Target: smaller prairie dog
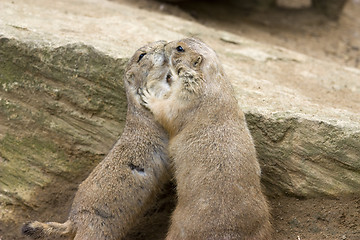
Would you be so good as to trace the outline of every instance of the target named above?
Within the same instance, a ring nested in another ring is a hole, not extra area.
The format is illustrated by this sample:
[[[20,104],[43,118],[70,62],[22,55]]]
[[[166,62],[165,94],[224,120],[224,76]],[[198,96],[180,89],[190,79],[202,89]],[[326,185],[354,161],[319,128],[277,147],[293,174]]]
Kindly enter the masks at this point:
[[[151,78],[166,78],[168,71],[167,62],[164,56],[165,41],[159,41],[143,47],[136,51],[126,67],[124,82],[128,103],[128,108],[125,128],[120,138],[105,158],[80,185],[73,202],[68,219],[65,223],[58,223],[54,222],[42,223],[37,221],[26,223],[22,229],[23,234],[33,239],[54,239],[99,240],[121,240],[156,200],[156,196],[161,190],[162,186],[170,180],[167,151],[168,135],[160,125],[155,122],[151,113],[140,105],[140,99],[137,93],[146,81],[151,81]]]
[[[231,86],[214,51],[201,41],[193,38],[188,38],[178,41],[171,42],[165,46],[165,53],[170,65],[170,70],[166,79],[152,78],[148,80],[146,86],[140,93],[143,103],[170,134],[169,153],[174,165],[174,172],[177,185],[178,202],[171,219],[171,224],[166,240],[228,240],[233,239],[260,240],[271,239],[271,229],[269,209],[264,195],[261,190],[260,177],[261,172],[252,138],[248,129],[243,112],[239,108]]]

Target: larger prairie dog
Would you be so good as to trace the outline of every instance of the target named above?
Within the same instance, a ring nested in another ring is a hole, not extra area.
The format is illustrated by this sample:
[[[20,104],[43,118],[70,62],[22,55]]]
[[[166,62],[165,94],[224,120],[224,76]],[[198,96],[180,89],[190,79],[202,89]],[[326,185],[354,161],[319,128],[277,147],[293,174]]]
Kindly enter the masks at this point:
[[[88,240],[118,240],[123,238],[129,230],[154,202],[163,185],[169,181],[170,177],[169,173],[167,152],[168,138],[167,134],[161,126],[155,122],[151,113],[140,105],[140,100],[137,94],[138,89],[143,86],[144,82],[153,80],[149,78],[166,78],[167,71],[164,55],[164,41],[160,41],[148,45],[139,49],[130,60],[126,68],[124,82],[128,103],[128,108],[125,128],[120,138],[105,158],[80,185],[73,202],[68,219],[65,223],[48,222],[50,223],[30,222],[23,226],[22,233],[34,239],[54,239],[58,238],[65,239]]]
[[[177,185],[178,202],[171,219],[171,224],[166,240],[228,240],[233,239],[250,240],[258,240],[271,239],[271,228],[268,204],[261,190],[260,177],[261,173],[253,141],[248,129],[243,112],[239,108],[231,86],[214,51],[200,40],[189,38],[166,44],[165,53],[170,63],[170,71],[166,81],[162,80],[150,79],[140,94],[145,105],[170,134],[169,151],[170,156],[174,162],[174,172]]]

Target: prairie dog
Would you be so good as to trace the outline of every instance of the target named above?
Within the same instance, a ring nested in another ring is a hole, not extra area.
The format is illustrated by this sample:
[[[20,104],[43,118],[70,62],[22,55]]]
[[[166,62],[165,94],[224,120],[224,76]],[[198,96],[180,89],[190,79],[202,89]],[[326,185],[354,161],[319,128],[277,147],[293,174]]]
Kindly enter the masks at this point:
[[[154,121],[152,114],[141,105],[137,92],[140,87],[151,78],[166,78],[167,71],[167,62],[164,56],[164,41],[159,41],[140,48],[129,61],[125,71],[124,83],[128,102],[128,107],[125,127],[121,136],[109,153],[80,185],[73,202],[68,219],[65,223],[58,223],[54,222],[42,223],[37,221],[26,223],[22,229],[23,234],[35,239],[54,239],[58,238],[65,239],[88,240],[121,240],[155,200],[162,187],[170,179],[167,154],[168,136],[162,127]]]
[[[176,208],[171,217],[171,224],[166,240],[198,240],[202,239],[221,240],[239,239],[254,240],[271,239],[271,228],[268,204],[261,190],[260,177],[261,172],[252,138],[248,129],[243,112],[240,110],[232,88],[214,51],[200,40],[188,38],[177,41],[171,42],[165,46],[165,54],[169,61],[170,70],[165,82],[154,79],[149,80],[140,93],[144,105],[154,114],[155,118],[170,133],[169,153],[174,165],[174,173],[177,185],[178,202]]]

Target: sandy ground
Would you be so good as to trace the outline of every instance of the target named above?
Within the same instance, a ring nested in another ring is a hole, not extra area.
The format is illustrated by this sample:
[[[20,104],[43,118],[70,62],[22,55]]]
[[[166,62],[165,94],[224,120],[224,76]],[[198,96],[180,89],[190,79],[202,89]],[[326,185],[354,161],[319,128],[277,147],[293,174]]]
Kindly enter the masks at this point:
[[[243,11],[230,7],[225,7],[220,3],[210,1],[193,4],[172,5],[142,0],[115,0],[136,7],[176,15],[218,29],[229,31],[255,40],[280,46],[328,61],[332,61],[346,66],[360,68],[360,0],[350,0],[346,6],[340,20],[336,22],[330,20],[309,9],[297,10],[273,9],[263,12],[253,12]],[[294,197],[282,196],[269,199],[272,210],[274,230],[274,239],[310,240],[315,239],[354,240],[360,239],[360,196],[343,196],[335,198],[298,199]],[[66,186],[52,186],[39,193],[39,203],[45,201],[47,206],[41,205],[35,212],[25,208],[23,214],[30,216],[34,219],[44,220],[63,221],[66,217],[72,201],[72,195],[76,189],[78,183]],[[0,240],[21,239],[18,224],[6,226],[0,226]]]

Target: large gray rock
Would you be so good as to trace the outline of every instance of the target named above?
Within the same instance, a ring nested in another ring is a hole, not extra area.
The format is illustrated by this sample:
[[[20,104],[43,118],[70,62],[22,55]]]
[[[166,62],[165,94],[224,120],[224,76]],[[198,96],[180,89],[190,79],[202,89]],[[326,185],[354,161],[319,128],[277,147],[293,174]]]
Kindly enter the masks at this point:
[[[257,43],[252,43],[242,40],[236,41],[235,37],[231,39],[225,38],[228,42],[237,43],[225,50],[228,54],[228,59],[224,59],[225,67],[232,79],[238,79],[233,82],[240,104],[246,113],[248,122],[257,146],[258,153],[263,169],[263,181],[272,194],[281,193],[306,197],[324,195],[339,195],[349,193],[359,193],[359,174],[360,160],[359,156],[360,136],[360,73],[358,69],[345,68],[335,64],[327,63],[276,47],[265,47]]]
[[[55,212],[51,215],[38,215],[45,220],[51,216],[53,220],[64,220],[76,186],[107,152],[121,132],[124,122],[126,105],[122,82],[124,64],[137,48],[149,42],[161,39],[172,40],[188,36],[195,36],[201,38],[216,50],[234,86],[241,107],[244,111],[255,141],[263,173],[263,182],[269,195],[280,195],[285,194],[306,197],[325,195],[335,196],[350,193],[360,194],[360,70],[321,61],[281,48],[259,43],[225,32],[220,32],[195,23],[158,13],[138,9],[113,2],[97,0],[68,0],[56,1],[36,0],[31,2],[2,0],[0,6],[0,105],[0,221],[8,223],[22,221],[29,214],[36,212]]]

